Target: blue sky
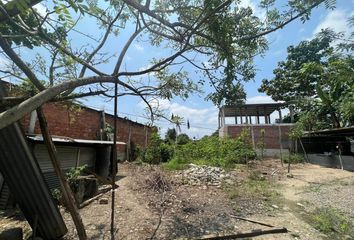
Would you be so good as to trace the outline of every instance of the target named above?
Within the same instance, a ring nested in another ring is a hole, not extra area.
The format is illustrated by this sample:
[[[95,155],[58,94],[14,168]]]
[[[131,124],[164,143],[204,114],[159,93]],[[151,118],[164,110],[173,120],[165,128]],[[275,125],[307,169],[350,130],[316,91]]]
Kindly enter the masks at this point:
[[[270,43],[269,48],[264,57],[257,57],[255,63],[258,70],[254,81],[245,83],[245,87],[249,103],[268,102],[272,101],[269,97],[257,92],[263,78],[272,78],[272,71],[276,67],[278,62],[286,58],[286,48],[290,45],[296,45],[302,40],[310,39],[323,28],[330,27],[337,31],[349,32],[351,30],[347,24],[347,18],[354,14],[354,0],[337,0],[336,9],[331,11],[321,7],[314,10],[310,20],[304,23],[297,21],[290,24],[284,28],[272,34],[267,37]],[[185,121],[189,120],[191,128],[182,127],[182,132],[186,133],[192,137],[199,138],[206,134],[210,134],[217,129],[217,109],[212,103],[204,100],[205,94],[201,96],[199,94],[192,96],[185,101],[176,98],[171,101],[163,100],[160,103],[168,114],[173,113],[184,117]],[[143,41],[138,41],[133,44],[133,48],[127,54],[128,58],[126,62],[128,68],[131,67],[139,68],[144,67],[149,55],[156,54],[156,51],[163,53],[164,49],[155,49],[150,47]],[[120,99],[119,108],[120,116],[127,117],[135,121],[146,122],[147,120],[138,116],[143,115],[143,105],[139,99],[125,98]],[[84,103],[92,106],[102,108],[104,104],[105,111],[112,111],[112,103],[106,104],[96,100],[91,100]],[[155,124],[160,127],[162,136],[167,128],[173,125],[165,121],[159,121]],[[257,12],[261,14],[256,1],[248,0],[243,2],[244,5],[250,5]],[[272,120],[277,117],[277,113],[272,116]],[[194,72],[191,68],[191,76]]]
[[[247,94],[247,102],[251,103],[268,102],[273,100],[257,91],[263,78],[272,78],[272,71],[276,67],[278,62],[286,58],[286,48],[290,45],[296,45],[302,40],[310,39],[323,28],[329,27],[337,31],[348,32],[353,31],[347,24],[347,19],[354,14],[354,0],[337,0],[336,9],[332,10],[327,10],[322,6],[314,10],[309,21],[303,23],[296,21],[288,25],[284,28],[267,36],[269,43],[269,48],[264,57],[256,57],[255,63],[258,70],[255,80],[244,84]],[[213,133],[217,128],[218,121],[217,118],[218,110],[212,103],[204,100],[206,94],[210,90],[207,86],[204,90],[205,94],[197,94],[193,95],[185,101],[175,98],[170,101],[165,100],[161,100],[159,104],[165,111],[168,117],[172,113],[183,117],[185,121],[189,120],[191,128],[187,130],[186,126],[182,126],[182,132],[186,133],[191,137],[199,138],[207,134]],[[142,36],[135,41],[127,53],[122,67],[134,71],[148,67],[152,56],[157,57],[165,56],[171,51],[164,48],[151,47],[146,37]],[[119,98],[119,116],[143,123],[149,122],[144,116],[144,105],[139,98],[127,97]],[[112,49],[118,52],[122,47],[133,30],[126,27],[118,37],[110,37],[103,52],[112,53]],[[91,97],[83,100],[82,103],[90,107],[101,109],[111,113],[113,112],[113,101],[107,102],[101,97]],[[90,35],[94,38],[99,38],[102,33],[99,29],[92,27],[96,24],[88,20],[79,24],[76,28],[85,33]],[[98,43],[94,41],[84,37],[80,34],[75,32],[70,36],[72,39],[72,45],[79,47],[85,42],[95,45]],[[262,11],[257,6],[258,0],[242,0],[242,5],[251,7],[258,15],[263,15]],[[167,128],[173,127],[173,125],[165,120],[155,122],[163,136]],[[192,79],[197,79],[201,77],[201,72],[198,76],[192,66],[184,66],[184,70],[188,71]],[[113,61],[107,64],[100,66],[100,69],[111,72],[115,63],[116,56]],[[49,55],[40,49],[35,49],[39,53],[47,56]],[[43,12],[45,8],[44,5],[38,5],[37,8]],[[33,51],[29,57],[34,57]],[[272,120],[278,115],[273,115]]]

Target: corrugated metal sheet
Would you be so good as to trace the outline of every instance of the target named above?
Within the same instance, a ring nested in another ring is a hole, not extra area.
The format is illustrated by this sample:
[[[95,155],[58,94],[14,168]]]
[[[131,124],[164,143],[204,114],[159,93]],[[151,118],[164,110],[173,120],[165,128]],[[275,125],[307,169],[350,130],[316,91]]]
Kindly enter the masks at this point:
[[[52,141],[55,143],[70,143],[85,144],[90,145],[88,144],[99,145],[113,145],[113,141],[94,140],[81,139],[77,139],[66,137],[52,137]],[[29,138],[28,139],[38,142],[43,142],[43,138],[41,135],[37,135],[33,136],[31,135],[27,137]],[[126,145],[126,143],[118,141],[117,140],[117,145]]]
[[[95,165],[96,154],[96,150],[92,148],[84,147],[80,147],[79,162],[79,166],[82,166],[87,165],[89,168],[94,169]]]
[[[7,208],[7,204],[10,196],[10,192],[8,187],[6,183],[5,183],[0,190],[0,209],[2,209],[3,210]]]
[[[56,147],[57,151],[57,157],[60,162],[62,168],[65,169],[69,169],[76,166],[77,147],[63,146],[58,146]],[[34,148],[34,154],[43,173],[47,172],[51,172],[53,171],[53,167],[46,147],[44,144],[36,144]]]
[[[55,172],[53,171],[51,172],[49,172],[43,173],[43,175],[47,184],[50,189],[51,190],[56,189],[60,189],[60,184],[59,179]]]
[[[95,148],[89,147],[83,147],[61,146],[56,146],[58,159],[61,163],[61,167],[65,172],[72,168],[76,167],[78,157],[79,161],[77,166],[82,166],[87,165],[89,169],[93,170],[95,168],[96,152]],[[35,144],[33,151],[47,184],[51,190],[56,188],[60,188],[59,180],[55,173],[51,162],[48,153],[46,146],[43,144]]]
[[[33,155],[29,148],[21,131],[17,124],[13,124],[0,130],[0,168],[4,178],[29,224],[33,227],[35,223],[35,217],[38,216],[38,235],[43,237],[45,239],[57,239],[64,235],[67,231],[65,224],[59,211],[53,200],[46,183]]]

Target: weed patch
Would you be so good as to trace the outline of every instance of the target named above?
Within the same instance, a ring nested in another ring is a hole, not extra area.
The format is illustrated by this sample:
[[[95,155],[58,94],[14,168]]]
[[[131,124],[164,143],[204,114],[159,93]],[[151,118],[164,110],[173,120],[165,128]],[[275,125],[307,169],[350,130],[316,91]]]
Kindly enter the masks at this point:
[[[324,208],[319,208],[309,215],[309,223],[318,230],[327,235],[332,239],[342,239],[346,236],[350,236],[350,239],[354,238],[354,234],[353,225],[347,217],[343,213],[338,210],[334,208],[328,207],[322,207]]]
[[[232,199],[242,198],[245,199],[255,199],[270,200],[274,200],[279,194],[273,190],[274,184],[268,180],[263,177],[259,172],[255,171],[251,172],[247,179],[242,182],[238,184],[224,186],[224,188],[228,194],[229,198]]]
[[[304,161],[304,159],[302,155],[298,154],[289,154],[291,155],[287,155],[283,157],[283,161],[284,163],[288,163],[290,162],[292,164],[303,163]]]

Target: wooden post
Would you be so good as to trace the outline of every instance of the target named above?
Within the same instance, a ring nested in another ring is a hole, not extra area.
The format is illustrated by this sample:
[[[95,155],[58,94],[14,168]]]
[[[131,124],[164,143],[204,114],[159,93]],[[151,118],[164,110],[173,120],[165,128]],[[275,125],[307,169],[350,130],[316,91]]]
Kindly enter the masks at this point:
[[[280,154],[280,158],[282,167],[283,167],[282,150],[282,134],[280,125],[278,125],[279,139]]]
[[[299,141],[305,156],[305,158],[307,162],[308,164],[309,162],[309,160],[306,152],[302,142],[301,138],[299,138]]]
[[[289,106],[290,115],[291,121],[291,123],[294,123],[294,110],[293,106]]]
[[[343,163],[341,155],[341,145],[336,146],[338,147],[339,157],[340,164],[341,168],[341,170],[344,170]]]
[[[45,116],[41,108],[37,108],[37,113],[38,117],[43,138],[47,148],[50,159],[52,162],[54,170],[58,176],[63,195],[67,208],[71,215],[77,230],[78,236],[80,240],[86,240],[87,237],[83,223],[80,215],[78,209],[74,196],[69,185],[61,168],[60,163],[57,158],[57,154],[56,149],[52,141],[48,128]]]
[[[131,125],[129,122],[129,131],[128,138],[127,153],[127,160],[130,161],[131,144]]]
[[[251,126],[251,132],[252,142],[254,150],[256,150],[256,146],[255,142],[254,131],[253,126]]]

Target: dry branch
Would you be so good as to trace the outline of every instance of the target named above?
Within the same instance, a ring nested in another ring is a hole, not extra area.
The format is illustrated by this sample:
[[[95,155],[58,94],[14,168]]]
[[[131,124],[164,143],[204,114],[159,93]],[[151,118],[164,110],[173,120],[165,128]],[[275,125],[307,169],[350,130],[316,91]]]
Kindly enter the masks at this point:
[[[207,236],[199,238],[194,239],[196,240],[219,240],[236,239],[243,238],[254,237],[267,234],[275,234],[282,233],[286,233],[289,231],[285,228],[272,228],[274,229],[264,230],[257,230],[249,232],[239,233],[230,235],[220,236],[215,236],[211,237]]]

